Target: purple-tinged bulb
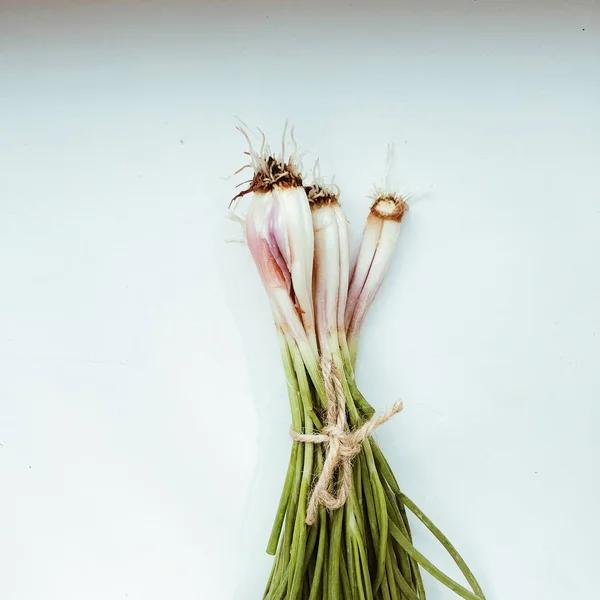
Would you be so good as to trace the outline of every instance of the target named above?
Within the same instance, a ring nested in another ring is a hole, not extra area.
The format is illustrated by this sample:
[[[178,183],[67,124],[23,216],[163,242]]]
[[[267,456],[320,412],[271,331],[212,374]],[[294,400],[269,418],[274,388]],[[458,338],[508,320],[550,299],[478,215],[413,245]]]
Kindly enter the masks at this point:
[[[246,235],[249,247],[264,285],[273,302],[273,290],[286,290],[288,300],[284,301],[282,294],[278,291],[276,318],[285,321],[291,318],[290,303],[294,310],[295,320],[299,319],[309,343],[315,354],[317,350],[312,297],[312,280],[314,241],[310,208],[299,171],[291,160],[285,162],[269,154],[256,155],[251,151],[252,165],[255,171],[249,186],[237,196],[253,193],[246,221]]]

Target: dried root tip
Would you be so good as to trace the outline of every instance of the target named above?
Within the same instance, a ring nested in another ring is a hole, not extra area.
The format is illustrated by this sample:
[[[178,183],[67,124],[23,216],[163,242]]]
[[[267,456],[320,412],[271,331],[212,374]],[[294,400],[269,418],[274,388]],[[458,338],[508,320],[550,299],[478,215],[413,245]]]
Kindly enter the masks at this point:
[[[255,171],[251,180],[244,182],[249,185],[234,197],[232,201],[242,197],[251,192],[266,193],[277,187],[286,188],[303,186],[302,176],[294,156],[295,152],[286,159],[284,155],[286,130],[284,131],[282,145],[282,155],[279,157],[272,153],[262,132],[262,142],[260,150],[256,152],[248,135],[242,127],[237,128],[248,141],[249,149],[246,154],[251,158],[249,166]],[[295,148],[296,146],[292,131],[290,135]]]
[[[323,205],[338,204],[339,202],[339,190],[337,186],[315,183],[315,184],[304,186],[311,208],[316,208]]]
[[[377,196],[374,203],[371,207],[371,212],[381,219],[386,219],[400,222],[405,214],[408,210],[408,205],[402,196],[392,193],[382,193]]]
[[[260,164],[255,165],[255,172],[253,178],[248,182],[249,186],[235,196],[233,200],[240,198],[251,192],[266,193],[271,191],[276,187],[286,188],[297,187],[302,187],[303,183],[301,174],[290,158],[286,163],[271,155],[256,160]]]

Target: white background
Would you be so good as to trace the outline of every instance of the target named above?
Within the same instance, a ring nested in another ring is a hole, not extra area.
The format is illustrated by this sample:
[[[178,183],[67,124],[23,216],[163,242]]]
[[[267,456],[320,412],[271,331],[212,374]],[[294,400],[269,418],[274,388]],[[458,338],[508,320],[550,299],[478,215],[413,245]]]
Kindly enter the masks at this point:
[[[377,434],[404,487],[455,542],[479,578],[490,600],[597,598],[600,425],[600,185],[597,172],[600,155],[600,13],[597,2],[328,2],[119,2],[0,2],[0,599],[5,600],[259,599],[272,560],[263,554],[289,453],[287,399],[268,307],[246,248],[223,240],[239,233],[225,218],[228,201],[241,178],[223,179],[244,163],[244,142],[234,128],[236,114],[277,141],[288,117],[310,163],[319,154],[324,174],[335,174],[356,242],[368,207],[368,195],[381,176],[387,141],[397,144],[394,184],[412,196],[395,263],[365,328],[358,373],[362,389],[379,410],[401,396],[408,408]],[[446,558],[418,527],[417,544],[453,573]],[[431,583],[431,600],[449,599],[452,594]]]

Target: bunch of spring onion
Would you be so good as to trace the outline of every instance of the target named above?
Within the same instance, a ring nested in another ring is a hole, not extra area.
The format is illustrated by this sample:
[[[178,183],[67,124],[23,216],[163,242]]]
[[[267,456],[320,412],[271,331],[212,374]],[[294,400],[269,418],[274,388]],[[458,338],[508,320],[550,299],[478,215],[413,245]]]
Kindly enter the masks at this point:
[[[273,154],[265,142],[257,153],[248,139],[253,178],[235,199],[252,193],[245,221],[245,238],[270,302],[279,341],[288,390],[293,436],[290,462],[266,552],[275,557],[263,598],[269,600],[421,600],[426,598],[421,568],[465,600],[485,600],[480,585],[454,547],[414,502],[403,493],[381,449],[370,434],[379,423],[373,409],[356,386],[354,370],[361,327],[390,264],[407,205],[400,195],[386,191],[377,194],[368,216],[356,262],[351,270],[348,225],[340,204],[338,189],[318,182],[305,185],[296,158]],[[447,576],[414,547],[407,512],[412,512],[446,548],[467,581],[470,590]]]

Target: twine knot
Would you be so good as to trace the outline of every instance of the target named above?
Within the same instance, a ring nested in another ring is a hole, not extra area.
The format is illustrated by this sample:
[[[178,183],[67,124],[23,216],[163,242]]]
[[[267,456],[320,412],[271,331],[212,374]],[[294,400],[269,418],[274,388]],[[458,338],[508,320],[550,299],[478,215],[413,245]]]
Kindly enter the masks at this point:
[[[317,518],[319,504],[330,510],[342,507],[350,494],[352,483],[352,460],[360,452],[363,442],[376,429],[402,410],[404,405],[401,401],[394,403],[382,416],[370,418],[358,429],[350,430],[347,423],[345,394],[338,370],[332,360],[322,360],[322,366],[327,402],[327,417],[326,424],[318,434],[307,434],[291,431],[290,435],[295,442],[325,444],[327,448],[323,469],[313,488],[307,509],[306,523],[311,526]],[[334,481],[336,473],[340,473],[337,494],[331,493],[330,489]]]
[[[333,442],[337,444],[337,453],[341,460],[351,460],[360,452],[360,443],[358,443],[353,434],[336,425],[326,425],[321,431],[322,435],[328,436],[329,445]]]

